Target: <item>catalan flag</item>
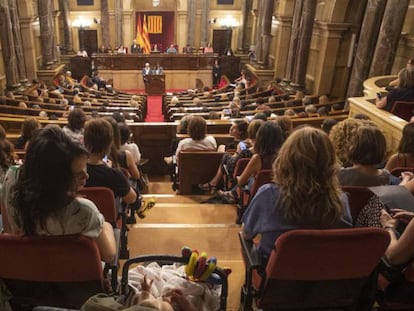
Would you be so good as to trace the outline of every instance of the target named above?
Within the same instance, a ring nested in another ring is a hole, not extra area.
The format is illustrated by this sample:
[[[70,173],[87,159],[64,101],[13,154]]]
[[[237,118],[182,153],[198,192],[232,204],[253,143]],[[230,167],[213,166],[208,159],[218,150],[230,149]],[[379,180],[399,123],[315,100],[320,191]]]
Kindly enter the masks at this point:
[[[142,33],[143,43],[143,49],[145,54],[149,54],[151,50],[151,46],[150,43],[148,30],[147,26],[146,15],[144,15],[143,22],[143,29]]]
[[[141,15],[138,15],[137,28],[136,41],[141,47],[142,48],[144,47],[144,43],[142,29]]]

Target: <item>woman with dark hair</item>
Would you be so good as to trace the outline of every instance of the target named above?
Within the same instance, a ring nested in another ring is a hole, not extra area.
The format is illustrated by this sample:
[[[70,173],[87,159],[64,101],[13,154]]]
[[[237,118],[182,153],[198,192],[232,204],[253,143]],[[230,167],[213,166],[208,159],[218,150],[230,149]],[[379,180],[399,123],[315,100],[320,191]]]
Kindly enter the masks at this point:
[[[29,118],[25,119],[22,125],[21,132],[21,134],[16,141],[14,145],[15,149],[24,149],[26,148],[26,144],[31,138],[34,131],[41,128],[41,124],[40,123],[37,119],[33,118]]]
[[[109,157],[113,164],[113,167],[118,168],[122,168],[127,177],[134,180],[138,180],[140,177],[140,173],[137,167],[137,165],[134,161],[132,154],[127,150],[121,150],[121,138],[118,124],[113,117],[106,117],[105,119],[111,124],[113,131],[114,137],[110,152]]]
[[[246,140],[248,136],[247,133],[248,125],[250,124],[244,120],[237,120],[233,122],[229,130],[229,135],[235,138],[234,139],[234,140],[226,145],[221,145],[217,148],[219,152],[224,152],[224,151],[237,149],[237,145],[238,145],[240,141],[242,141]]]
[[[83,145],[84,127],[86,120],[86,116],[82,109],[78,108],[75,108],[69,113],[68,118],[68,125],[63,127],[63,131],[72,139],[77,142]]]
[[[77,191],[84,185],[88,177],[86,170],[86,165],[88,153],[82,146],[73,142],[58,126],[48,126],[37,133],[32,139],[28,147],[24,165],[19,167],[14,165],[8,170],[2,192],[2,202],[5,207],[11,227],[12,233],[30,236],[37,235],[61,235],[80,234],[96,239],[102,260],[106,262],[111,262],[116,252],[115,241],[112,226],[104,220],[103,216],[92,202],[86,199],[76,196]]]
[[[215,151],[217,148],[217,144],[215,138],[212,136],[206,136],[207,129],[207,125],[205,119],[199,116],[194,116],[190,119],[187,130],[190,137],[181,140],[178,144],[176,151],[177,164],[180,151],[190,150],[205,151]]]
[[[255,175],[261,170],[266,169],[270,169],[275,158],[285,139],[284,134],[279,125],[271,121],[266,121],[259,129],[256,135],[256,140],[254,148],[255,152],[241,175],[237,177],[237,187],[241,187],[247,184],[250,188],[254,181]],[[217,194],[228,202],[233,203],[236,201],[237,195],[235,188],[229,191],[218,191]]]
[[[338,166],[333,146],[328,137],[323,131],[310,127],[304,127],[293,132],[282,146],[272,167],[273,171],[274,184],[263,185],[257,192],[242,218],[243,228],[243,235],[246,240],[250,240],[260,234],[261,240],[256,251],[262,260],[262,266],[265,266],[276,241],[281,234],[294,229],[307,228],[318,229],[352,227],[352,222],[347,197],[340,190],[336,174]]]
[[[15,157],[13,145],[7,140],[6,136],[6,132],[4,128],[0,124],[0,186],[3,181],[4,177],[4,176],[9,167],[14,164],[16,156]]]
[[[125,123],[119,123],[118,125],[120,133],[121,143],[121,150],[127,150],[132,154],[134,161],[134,163],[138,164],[141,158],[141,154],[139,149],[136,143],[130,141],[131,136],[131,132],[129,126]]]
[[[112,162],[106,159],[111,149],[114,135],[111,124],[106,120],[102,118],[88,120],[85,126],[85,133],[84,137],[85,145],[90,154],[88,161],[88,170],[89,178],[86,183],[86,187],[94,187],[101,186],[110,188],[114,193],[115,197],[120,197],[127,204],[136,203],[137,195],[133,188],[131,188],[125,175],[119,169],[112,167]]]
[[[338,178],[341,186],[363,186],[365,187],[392,184],[399,184],[399,179],[389,173],[389,171],[385,169],[378,169],[378,166],[382,164],[384,160],[386,152],[386,141],[384,135],[377,127],[370,125],[361,125],[357,130],[354,137],[351,141],[347,156],[352,165],[351,167],[343,168],[338,172]]]
[[[414,167],[414,124],[409,123],[404,126],[401,139],[398,148],[398,152],[390,157],[386,164],[385,168],[390,171],[397,167]]]
[[[256,134],[259,129],[264,122],[265,121],[259,120],[253,120],[249,125],[247,130],[248,136],[244,141],[240,141],[234,154],[226,153],[224,154],[220,165],[215,176],[208,182],[204,184],[199,184],[198,187],[202,190],[206,191],[211,190],[215,190],[219,184],[225,174],[224,170],[223,165],[226,165],[228,173],[231,175],[233,174],[237,161],[242,158],[250,158],[253,156],[254,148],[254,144],[256,140]]]

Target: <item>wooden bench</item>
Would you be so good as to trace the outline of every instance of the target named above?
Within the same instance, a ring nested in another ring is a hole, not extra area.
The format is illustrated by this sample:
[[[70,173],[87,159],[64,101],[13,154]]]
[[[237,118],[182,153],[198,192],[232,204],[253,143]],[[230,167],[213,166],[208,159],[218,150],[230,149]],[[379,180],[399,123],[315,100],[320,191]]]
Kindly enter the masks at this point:
[[[193,185],[205,183],[209,181],[214,177],[221,162],[224,152],[190,152],[182,151],[179,155],[178,177],[179,181],[179,194],[184,195],[191,195]]]

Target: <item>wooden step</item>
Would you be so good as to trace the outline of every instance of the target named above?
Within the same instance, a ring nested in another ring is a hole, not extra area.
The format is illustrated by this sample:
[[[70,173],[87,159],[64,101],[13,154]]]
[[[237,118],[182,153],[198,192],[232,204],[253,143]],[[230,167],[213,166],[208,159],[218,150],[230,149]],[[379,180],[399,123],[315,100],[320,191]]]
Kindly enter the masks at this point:
[[[137,218],[136,216],[137,224],[210,224],[235,224],[236,221],[237,211],[235,206],[226,204],[216,204],[182,203],[161,203],[157,202],[154,207],[147,211],[144,219]]]

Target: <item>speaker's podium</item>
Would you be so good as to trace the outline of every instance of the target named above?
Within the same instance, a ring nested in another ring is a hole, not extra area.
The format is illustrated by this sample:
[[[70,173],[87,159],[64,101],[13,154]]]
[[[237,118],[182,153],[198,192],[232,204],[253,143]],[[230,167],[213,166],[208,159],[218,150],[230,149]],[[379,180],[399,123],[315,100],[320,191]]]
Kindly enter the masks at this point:
[[[161,95],[165,93],[165,75],[163,74],[150,74],[145,76],[145,92],[149,95]]]

